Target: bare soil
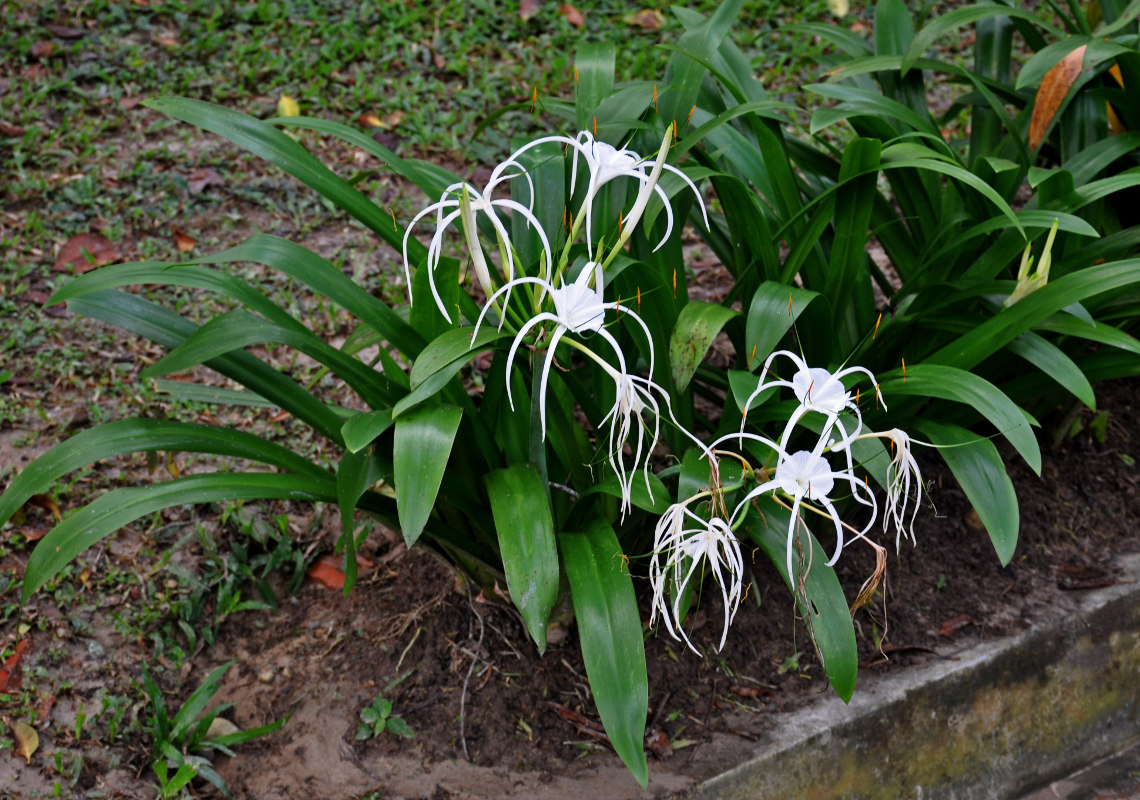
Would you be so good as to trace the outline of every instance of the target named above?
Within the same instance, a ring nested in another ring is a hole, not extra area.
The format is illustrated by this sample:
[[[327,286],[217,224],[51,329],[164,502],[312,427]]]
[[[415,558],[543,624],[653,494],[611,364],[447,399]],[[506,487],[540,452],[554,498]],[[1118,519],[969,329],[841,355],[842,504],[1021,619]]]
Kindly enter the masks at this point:
[[[214,666],[236,659],[216,700],[235,704],[226,715],[242,729],[289,717],[280,732],[238,747],[236,757],[217,756],[215,764],[236,798],[354,797],[429,798],[643,796],[602,739],[573,631],[540,657],[511,609],[470,594],[462,578],[427,550],[406,551],[396,536],[380,531],[367,540],[361,584],[347,597],[309,580],[291,597],[280,584],[277,611],[236,613],[221,627],[217,643],[159,675],[172,709]],[[1014,633],[1071,608],[1075,594],[1116,580],[1109,563],[1114,554],[1140,550],[1137,521],[1136,379],[1100,386],[1100,410],[1108,419],[1103,443],[1085,429],[1048,452],[1040,479],[1016,460],[1009,465],[1021,500],[1022,528],[1015,560],[1003,569],[965,497],[943,470],[928,462],[931,501],[920,517],[917,544],[890,558],[885,589],[858,616],[862,685],[986,640]],[[648,634],[650,795],[671,796],[739,758],[779,715],[830,692],[808,638],[774,569],[762,560],[752,563],[753,587],[721,653],[714,650],[719,634],[719,592],[707,592],[692,616],[692,638],[707,654],[700,659],[664,634]],[[14,640],[19,619],[33,623],[20,667],[29,693],[11,695],[0,711],[12,723],[19,699],[39,706],[40,747],[30,762],[0,753],[0,797],[48,796],[60,784],[65,797],[153,798],[148,741],[140,727],[111,743],[101,720],[86,736],[74,734],[78,714],[98,710],[101,695],[139,680],[141,659],[152,659],[149,641],[117,632],[113,617],[135,601],[131,593],[83,603],[83,587],[78,596],[41,595],[4,624],[5,642]],[[90,555],[78,581],[94,595],[99,572],[145,562],[155,541],[147,535],[124,532]],[[356,740],[360,711],[381,692],[416,735]],[[869,551],[844,560],[840,576],[852,597],[873,566]],[[313,541],[330,545],[336,530],[298,508],[295,517],[321,531]],[[31,548],[10,548],[3,567],[21,567]],[[181,523],[211,521],[211,512],[187,509]],[[146,706],[136,688],[130,714],[145,720]],[[42,524],[41,509],[29,508],[27,525]],[[177,554],[191,565],[198,554],[191,545]],[[213,787],[196,781],[195,794],[212,797]],[[0,442],[7,460],[15,456],[9,436]]]

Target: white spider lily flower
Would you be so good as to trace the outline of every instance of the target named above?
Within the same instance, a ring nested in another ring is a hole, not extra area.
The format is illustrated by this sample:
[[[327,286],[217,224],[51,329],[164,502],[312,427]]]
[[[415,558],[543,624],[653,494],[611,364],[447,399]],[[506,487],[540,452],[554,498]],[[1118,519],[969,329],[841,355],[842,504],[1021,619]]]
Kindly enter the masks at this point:
[[[913,526],[923,495],[923,480],[917,463],[912,453],[912,441],[908,434],[896,428],[884,433],[870,435],[890,440],[893,451],[892,459],[887,469],[887,495],[883,518],[884,532],[894,526],[897,551],[903,537],[916,544]],[[909,506],[913,496],[913,507]]]
[[[446,188],[438,201],[421,210],[408,225],[403,240],[403,255],[409,298],[411,302],[412,279],[408,253],[408,242],[415,224],[432,213],[436,212],[436,228],[429,245],[425,268],[429,269],[429,283],[434,298],[441,313],[448,322],[452,320],[436,288],[433,275],[442,255],[443,235],[450,224],[459,218],[478,281],[485,295],[491,295],[494,288],[486,261],[477,237],[475,219],[478,212],[486,214],[499,240],[500,249],[505,255],[506,281],[511,281],[514,276],[514,256],[507,229],[498,211],[507,210],[522,215],[528,225],[536,229],[543,247],[547,275],[551,269],[551,247],[547,236],[531,208],[512,199],[492,196],[499,185],[518,174],[525,176],[529,185],[530,179],[523,167],[511,158],[497,167],[482,193],[467,183],[455,183]],[[531,185],[531,206],[534,199]]]
[[[614,310],[635,320],[639,325],[650,344],[650,372],[653,368],[652,338],[645,322],[634,312],[615,303],[606,303],[603,299],[603,276],[599,265],[588,261],[574,282],[556,287],[547,280],[526,276],[508,281],[489,298],[476,323],[472,338],[474,343],[484,318],[499,296],[522,284],[534,284],[542,288],[541,300],[549,296],[554,306],[554,312],[544,311],[534,315],[520,327],[508,352],[506,384],[509,404],[514,408],[510,377],[510,370],[518,350],[528,333],[535,327],[545,322],[551,322],[555,325],[548,344],[539,385],[540,420],[544,439],[546,430],[546,390],[556,348],[566,333],[578,334],[594,334],[605,340],[612,348],[619,362],[616,374],[625,376],[627,372],[624,356],[616,339],[603,327],[605,311]],[[502,315],[499,323],[500,329],[506,317]],[[594,355],[584,347],[584,352]]]
[[[547,142],[556,142],[575,149],[576,154],[572,162],[570,191],[574,192],[578,170],[578,155],[584,159],[589,174],[586,195],[584,199],[586,234],[589,257],[593,259],[592,218],[592,202],[604,185],[620,177],[628,177],[637,180],[645,191],[654,191],[663,203],[666,216],[666,231],[654,250],[660,248],[670,236],[673,226],[673,212],[665,191],[647,171],[655,163],[628,149],[618,149],[608,143],[597,140],[589,131],[582,131],[574,138],[563,136],[542,137],[525,145],[512,155],[512,160],[527,149]],[[709,227],[707,212],[701,194],[695,184],[677,167],[665,163],[659,158],[662,169],[679,177],[696,195],[706,228]],[[641,208],[628,224],[631,229],[638,220],[648,199],[647,195],[641,202]],[[666,133],[665,142],[671,141],[671,130]]]
[[[745,404],[741,427],[743,433],[747,410],[758,395],[773,387],[791,388],[799,404],[788,419],[780,439],[782,446],[786,448],[791,432],[798,421],[807,413],[819,413],[826,417],[821,436],[822,441],[830,438],[832,428],[838,428],[840,439],[830,444],[831,449],[845,451],[849,470],[853,468],[849,445],[862,428],[862,417],[857,403],[852,400],[851,393],[842,382],[843,377],[860,373],[867,376],[875,387],[876,400],[886,408],[873,374],[862,366],[854,366],[832,373],[823,368],[809,367],[803,359],[791,351],[781,350],[772,353],[765,361],[757,387],[750,395]],[[791,380],[765,380],[772,363],[779,356],[784,356],[793,362],[797,370]],[[853,433],[849,435],[840,415],[847,411],[853,412],[856,422]]]
[[[706,521],[686,507],[695,497],[684,502],[671,505],[656,525],[653,551],[649,572],[653,593],[650,625],[654,624],[659,613],[663,618],[667,629],[674,638],[685,643],[695,653],[700,654],[684,632],[681,622],[680,601],[687,586],[706,560],[722,593],[725,617],[719,649],[723,649],[729,626],[742,600],[744,564],[739,542],[727,522],[715,516]],[[675,588],[674,602],[670,604],[668,594],[670,581]]]
[[[872,508],[871,520],[854,538],[864,537],[878,515],[877,501],[867,485],[859,481],[850,470],[835,471],[821,452],[823,444],[822,440],[814,451],[801,450],[789,455],[781,455],[773,478],[748,492],[733,513],[732,520],[736,521],[745,512],[753,499],[765,493],[779,490],[793,499],[787,536],[787,573],[791,581],[795,584],[794,559],[795,528],[800,522],[800,507],[806,501],[817,504],[826,510],[834,525],[836,534],[836,547],[833,555],[827,564],[833,566],[841,555],[844,542],[843,524],[830,498],[837,480],[848,482],[856,499],[860,499],[860,491],[867,498],[860,501]]]
[[[649,379],[614,370],[606,366],[615,381],[616,397],[614,405],[602,420],[602,425],[609,423],[607,454],[608,461],[616,476],[621,490],[621,503],[620,512],[623,519],[632,506],[631,498],[634,475],[639,469],[643,472],[646,489],[652,499],[652,490],[649,478],[650,458],[660,439],[660,406],[652,391],[656,389],[667,399],[667,395]],[[636,427],[636,443],[631,445],[633,456],[631,469],[627,470],[623,456],[624,447]],[[652,421],[646,421],[642,415],[648,411]]]

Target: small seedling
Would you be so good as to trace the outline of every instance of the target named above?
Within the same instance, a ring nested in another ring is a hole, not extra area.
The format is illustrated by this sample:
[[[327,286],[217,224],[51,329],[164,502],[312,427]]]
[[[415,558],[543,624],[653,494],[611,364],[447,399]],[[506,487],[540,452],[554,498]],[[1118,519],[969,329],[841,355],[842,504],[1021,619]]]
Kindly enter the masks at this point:
[[[362,722],[357,731],[355,739],[364,740],[378,737],[386,731],[391,734],[400,738],[415,738],[415,732],[402,717],[392,716],[393,702],[384,697],[382,693],[377,695],[370,705],[361,710],[360,715]]]

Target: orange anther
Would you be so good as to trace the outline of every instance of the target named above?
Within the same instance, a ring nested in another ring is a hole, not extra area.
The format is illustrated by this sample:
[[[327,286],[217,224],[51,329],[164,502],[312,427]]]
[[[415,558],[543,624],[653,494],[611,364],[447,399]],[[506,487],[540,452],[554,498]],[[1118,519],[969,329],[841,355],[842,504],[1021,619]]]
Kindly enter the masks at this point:
[[[877,333],[882,317],[882,313],[880,312],[877,319],[872,337],[873,341]]]
[[[901,360],[902,368],[903,382],[905,385],[906,379],[906,369],[905,358],[902,358]]]
[[[655,112],[657,112],[657,86],[658,85],[654,84],[653,89],[653,104]]]
[[[751,351],[748,362],[748,367],[750,368],[752,364],[756,354],[758,347],[758,343],[754,345]]]

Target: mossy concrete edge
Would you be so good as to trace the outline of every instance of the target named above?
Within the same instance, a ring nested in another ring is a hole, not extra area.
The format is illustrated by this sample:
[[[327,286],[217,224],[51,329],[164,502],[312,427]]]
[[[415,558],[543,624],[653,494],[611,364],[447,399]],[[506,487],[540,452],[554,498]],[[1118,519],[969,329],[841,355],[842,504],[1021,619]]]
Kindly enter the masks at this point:
[[[813,707],[789,714],[748,760],[699,784],[688,796],[710,800],[828,800],[843,798],[948,800],[1013,797],[1110,753],[1140,734],[1140,554],[1119,559],[1121,584],[1088,592],[1070,614],[1007,639],[976,646],[956,656],[880,682],[869,690],[857,689],[850,706],[831,696]]]

